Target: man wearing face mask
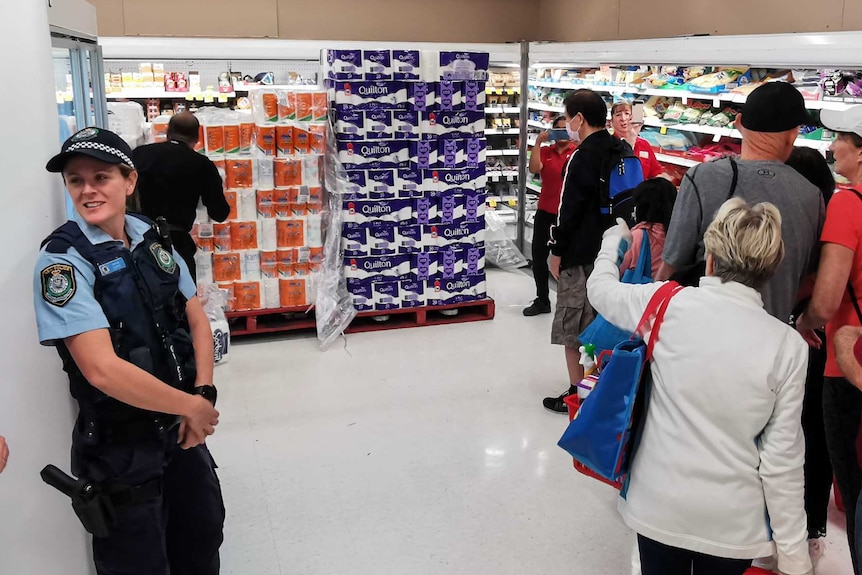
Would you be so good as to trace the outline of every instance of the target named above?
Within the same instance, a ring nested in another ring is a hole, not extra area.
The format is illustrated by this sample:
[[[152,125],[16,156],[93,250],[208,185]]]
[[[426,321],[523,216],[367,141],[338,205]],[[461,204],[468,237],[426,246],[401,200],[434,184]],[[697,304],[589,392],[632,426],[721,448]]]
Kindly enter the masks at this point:
[[[580,360],[578,336],[596,316],[587,299],[586,284],[599,250],[606,223],[600,211],[601,180],[609,176],[601,173],[614,149],[624,146],[632,153],[627,142],[615,138],[605,129],[608,110],[607,105],[598,94],[590,90],[582,89],[569,94],[565,101],[565,118],[570,140],[578,146],[566,166],[563,182],[557,222],[551,229],[551,273],[558,281],[557,302],[552,331],[552,344],[564,345],[570,388],[558,397],[548,397],[543,400],[544,407],[554,412],[567,413],[564,397],[576,392],[576,387],[585,375]]]
[[[534,174],[540,174],[542,185],[534,221],[534,235],[532,245],[532,269],[537,289],[535,301],[523,311],[523,315],[529,317],[551,312],[549,293],[549,279],[550,271],[548,266],[550,230],[556,219],[559,207],[564,169],[576,146],[569,140],[558,133],[565,130],[566,118],[562,115],[555,118],[552,124],[552,130],[546,130],[539,134],[530,156],[529,171]],[[551,145],[543,146],[544,143],[550,141]]]

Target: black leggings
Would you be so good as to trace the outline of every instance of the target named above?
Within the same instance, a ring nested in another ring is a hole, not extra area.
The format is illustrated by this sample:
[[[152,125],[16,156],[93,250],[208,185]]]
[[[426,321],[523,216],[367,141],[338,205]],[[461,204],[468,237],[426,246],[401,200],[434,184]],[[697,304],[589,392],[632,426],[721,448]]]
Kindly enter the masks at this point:
[[[537,209],[534,221],[534,232],[532,244],[532,268],[537,290],[536,292],[537,298],[543,301],[549,301],[549,281],[550,275],[548,261],[550,250],[548,243],[550,239],[550,227],[556,223],[556,215]]]
[[[846,529],[854,571],[858,575],[857,564],[857,553],[855,545],[855,514],[857,501],[862,483],[862,472],[857,461],[856,442],[862,408],[862,392],[844,378],[826,377],[824,381],[823,394],[823,403],[824,423],[829,454],[837,486],[845,508],[846,522]]]
[[[729,559],[711,556],[679,548],[668,546],[645,537],[639,534],[638,541],[642,575],[742,575],[751,566],[752,560]]]
[[[811,348],[802,415],[802,426],[806,443],[804,471],[805,484],[804,499],[805,508],[808,519],[808,538],[822,537],[826,535],[827,519],[827,512],[833,479],[833,474],[827,446],[823,415],[823,376],[826,360],[825,347],[818,350]]]

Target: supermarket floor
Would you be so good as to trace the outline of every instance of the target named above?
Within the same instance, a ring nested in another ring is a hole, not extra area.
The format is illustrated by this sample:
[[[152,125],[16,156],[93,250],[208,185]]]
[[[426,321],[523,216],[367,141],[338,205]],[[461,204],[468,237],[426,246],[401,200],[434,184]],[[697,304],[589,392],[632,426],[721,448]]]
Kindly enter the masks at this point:
[[[236,341],[227,364],[215,370],[220,393],[221,422],[209,445],[218,463],[227,509],[222,574],[237,575],[413,575],[629,573],[633,536],[615,513],[615,491],[575,472],[567,455],[555,445],[568,419],[542,409],[540,399],[566,387],[562,350],[549,344],[551,315],[525,319],[520,312],[533,293],[532,279],[527,274],[489,272],[489,292],[497,301],[497,317],[494,321],[353,335],[323,354],[312,337],[283,336]],[[817,573],[836,575],[852,574],[839,512],[834,507],[828,548]]]

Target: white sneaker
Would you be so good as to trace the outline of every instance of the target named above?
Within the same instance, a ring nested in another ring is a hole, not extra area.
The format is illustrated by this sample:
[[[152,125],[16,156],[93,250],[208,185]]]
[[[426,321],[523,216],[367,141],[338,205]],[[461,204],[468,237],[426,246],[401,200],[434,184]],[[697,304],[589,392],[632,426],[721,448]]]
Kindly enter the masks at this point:
[[[813,539],[808,539],[809,553],[813,566],[816,566],[819,560],[825,552],[826,548],[825,542],[824,538],[817,538]]]

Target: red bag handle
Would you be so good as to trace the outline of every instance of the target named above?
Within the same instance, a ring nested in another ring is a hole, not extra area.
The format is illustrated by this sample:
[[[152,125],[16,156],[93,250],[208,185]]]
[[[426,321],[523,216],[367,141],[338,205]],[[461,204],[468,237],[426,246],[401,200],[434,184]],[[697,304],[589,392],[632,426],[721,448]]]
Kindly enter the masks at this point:
[[[684,287],[677,283],[672,281],[666,283],[656,291],[650,300],[635,332],[635,333],[646,339],[647,332],[651,332],[647,348],[646,360],[648,361],[652,359],[653,352],[655,345],[658,341],[660,328],[663,322],[665,313],[673,296],[680,292]],[[647,326],[651,323],[651,329]]]

